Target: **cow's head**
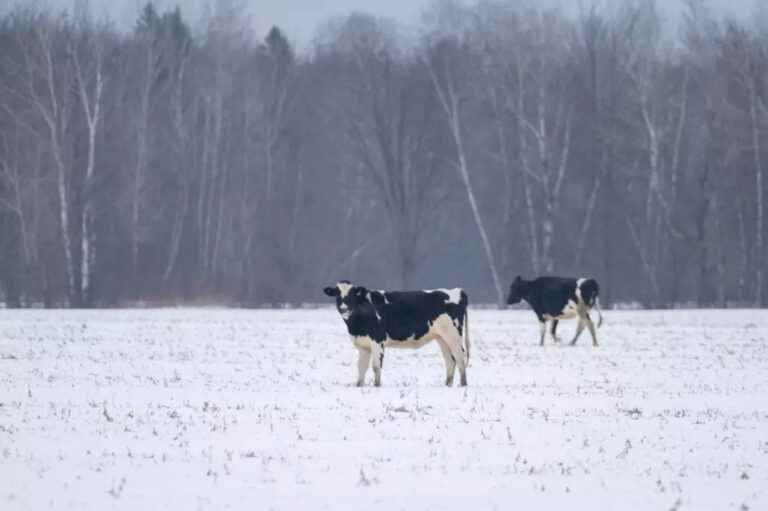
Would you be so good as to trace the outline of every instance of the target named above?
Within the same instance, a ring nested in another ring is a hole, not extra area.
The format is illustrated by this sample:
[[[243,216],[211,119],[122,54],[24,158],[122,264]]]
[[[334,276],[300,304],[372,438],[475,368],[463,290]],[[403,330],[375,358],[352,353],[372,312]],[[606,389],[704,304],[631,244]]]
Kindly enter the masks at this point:
[[[519,303],[522,299],[524,295],[525,291],[525,281],[518,275],[513,282],[510,287],[510,292],[507,300],[507,304],[511,305]]]
[[[338,311],[345,320],[349,318],[354,312],[359,310],[361,307],[370,305],[367,299],[367,289],[360,286],[354,286],[348,281],[340,281],[334,286],[325,288],[324,293],[329,296],[336,298],[336,303]]]

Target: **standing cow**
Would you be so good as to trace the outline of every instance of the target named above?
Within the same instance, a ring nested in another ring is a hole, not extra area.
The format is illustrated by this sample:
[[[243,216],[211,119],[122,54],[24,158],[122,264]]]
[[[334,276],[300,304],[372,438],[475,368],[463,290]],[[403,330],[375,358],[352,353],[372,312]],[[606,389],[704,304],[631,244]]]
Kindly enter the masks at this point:
[[[589,313],[593,307],[597,310],[599,318],[598,329],[603,322],[598,300],[599,288],[597,281],[590,278],[583,278],[577,279],[554,277],[540,277],[531,281],[527,281],[518,276],[511,285],[507,303],[511,305],[524,300],[532,307],[539,320],[541,328],[541,336],[540,345],[544,344],[547,321],[552,321],[551,334],[555,343],[561,341],[556,335],[556,330],[559,320],[568,319],[578,317],[579,321],[575,336],[570,344],[574,346],[586,326],[589,330],[593,341],[593,346],[598,347],[595,327],[590,317]]]
[[[385,347],[404,348],[420,348],[432,340],[438,341],[446,366],[446,386],[452,386],[455,368],[459,368],[461,386],[467,386],[466,368],[468,363],[470,345],[467,310],[468,300],[466,293],[460,288],[402,292],[370,291],[363,287],[353,285],[347,281],[341,281],[334,286],[324,288],[325,294],[336,299],[337,308],[346,325],[353,344],[359,351],[357,386],[362,386],[369,364],[373,367],[376,386],[380,386]]]

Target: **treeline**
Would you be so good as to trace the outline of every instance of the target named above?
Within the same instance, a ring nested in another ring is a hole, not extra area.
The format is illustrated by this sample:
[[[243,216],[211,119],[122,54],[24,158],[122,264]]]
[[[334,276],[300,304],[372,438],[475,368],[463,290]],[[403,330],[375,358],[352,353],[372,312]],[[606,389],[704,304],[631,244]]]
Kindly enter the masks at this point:
[[[0,300],[11,306],[107,306],[140,303],[212,302],[251,305],[320,301],[322,286],[344,276],[374,287],[404,288],[463,285],[477,301],[502,302],[506,286],[516,274],[593,275],[601,282],[604,302],[637,301],[649,306],[766,304],[765,172],[768,156],[768,28],[711,17],[704,2],[690,0],[678,32],[665,27],[653,0],[629,0],[611,10],[585,9],[575,18],[510,2],[486,1],[468,7],[456,2],[438,2],[427,10],[418,37],[389,21],[358,13],[326,23],[308,53],[299,55],[278,27],[257,38],[235,1],[218,0],[195,33],[179,9],[162,12],[147,3],[131,31],[125,33],[95,19],[83,8],[62,16],[20,7],[0,19]]]

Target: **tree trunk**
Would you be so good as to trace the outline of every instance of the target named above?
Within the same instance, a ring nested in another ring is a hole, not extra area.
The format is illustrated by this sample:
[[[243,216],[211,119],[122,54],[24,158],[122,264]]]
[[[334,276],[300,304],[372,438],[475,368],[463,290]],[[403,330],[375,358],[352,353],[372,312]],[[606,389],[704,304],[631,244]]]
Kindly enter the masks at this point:
[[[531,170],[528,155],[528,142],[526,133],[527,129],[524,123],[524,119],[523,115],[524,109],[524,74],[522,69],[522,65],[518,62],[516,69],[517,70],[518,88],[516,100],[517,116],[517,125],[523,189],[527,215],[531,263],[532,269],[535,274],[539,274],[541,267],[540,261],[538,231],[536,223],[537,214],[536,214],[532,190],[530,181],[533,174]]]
[[[571,130],[570,116],[569,114],[565,124],[563,136],[563,146],[559,164],[553,184],[551,179],[546,180],[547,185],[544,191],[546,199],[545,210],[545,216],[542,229],[543,234],[542,251],[542,258],[545,270],[548,274],[552,275],[555,270],[555,263],[552,248],[555,231],[555,225],[561,188],[565,177],[568,165],[570,150],[570,140]]]
[[[717,306],[723,308],[727,307],[726,292],[726,270],[727,266],[726,251],[724,248],[725,244],[723,233],[719,199],[719,195],[716,189],[715,194],[714,201],[712,206],[715,224],[715,243],[717,259]]]
[[[680,182],[679,177],[680,172],[681,146],[687,123],[688,103],[688,90],[690,79],[690,68],[686,65],[684,72],[678,116],[673,145],[670,169],[670,191],[669,206],[665,210],[667,229],[665,234],[668,240],[668,246],[672,263],[672,275],[670,279],[669,294],[671,303],[679,302],[680,296],[680,284],[682,280],[684,263],[682,259],[680,243],[676,241],[679,237],[672,230],[677,228],[680,214],[679,193]]]
[[[749,269],[749,246],[746,231],[746,224],[743,211],[739,206],[737,215],[739,230],[739,246],[741,254],[738,281],[738,296],[740,302],[747,302],[748,298],[750,281],[748,277]]]
[[[149,124],[148,120],[151,85],[154,78],[152,70],[154,57],[150,44],[146,57],[145,81],[140,102],[139,117],[137,124],[137,147],[136,164],[134,169],[132,197],[132,213],[131,218],[132,228],[131,249],[132,273],[135,286],[137,284],[137,277],[139,260],[140,240],[139,231],[143,188],[148,156],[148,134]]]
[[[95,68],[94,73],[94,89],[91,96],[87,89],[85,77],[76,48],[69,48],[74,63],[80,101],[85,115],[88,132],[88,144],[87,159],[84,179],[81,188],[82,203],[81,212],[81,253],[79,295],[82,301],[81,305],[91,305],[93,301],[92,290],[92,275],[95,264],[95,239],[92,198],[94,185],[96,141],[101,115],[101,104],[104,82],[102,71],[102,55],[96,41],[90,41],[89,46],[93,54]]]
[[[750,100],[750,112],[755,172],[756,200],[756,216],[754,258],[755,274],[755,294],[754,305],[760,307],[765,305],[764,295],[764,270],[765,266],[764,233],[764,211],[763,168],[761,157],[761,150],[760,129],[757,108],[757,100],[756,85],[752,84],[749,90]]]
[[[464,186],[473,215],[474,220],[480,234],[488,264],[497,296],[497,303],[500,309],[504,307],[504,295],[503,290],[497,269],[492,247],[480,212],[478,207],[473,188],[471,184],[461,128],[460,115],[458,102],[455,93],[451,90],[449,90],[451,105],[450,119],[452,136],[457,149],[458,161],[457,167]]]
[[[596,207],[601,185],[601,181],[603,170],[599,169],[595,178],[589,198],[587,202],[587,208],[579,235],[578,240],[575,257],[574,270],[577,272],[581,271],[583,256],[586,245],[587,238],[592,225],[594,211]]]

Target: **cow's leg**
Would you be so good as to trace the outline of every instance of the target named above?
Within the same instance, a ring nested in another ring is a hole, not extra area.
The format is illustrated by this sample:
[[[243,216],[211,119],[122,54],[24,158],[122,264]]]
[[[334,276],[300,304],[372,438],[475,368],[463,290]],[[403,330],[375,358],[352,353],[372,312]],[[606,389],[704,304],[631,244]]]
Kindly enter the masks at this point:
[[[462,336],[459,334],[457,329],[451,325],[452,326],[443,328],[439,332],[439,334],[449,348],[456,365],[458,367],[460,375],[460,385],[466,387],[467,383],[466,367],[467,361],[465,348],[462,342]]]
[[[540,320],[540,346],[543,346],[544,344],[546,333],[546,320]]]
[[[571,346],[575,345],[578,339],[583,331],[585,327],[585,323],[584,319],[580,316],[578,320],[578,323],[576,332],[574,337],[570,343]]]
[[[366,373],[370,364],[371,356],[371,350],[368,349],[358,348],[358,378],[356,384],[359,387],[363,387]]]
[[[598,343],[596,333],[595,327],[588,313],[587,313],[584,320],[590,332],[592,339],[593,343],[593,347],[598,347]]]
[[[383,366],[384,350],[383,345],[379,343],[374,340],[371,340],[371,348],[372,366],[374,374],[374,383],[376,387],[381,387],[381,371]]]
[[[552,338],[555,343],[559,343],[560,342],[560,338],[556,336],[556,330],[559,322],[557,319],[553,319],[555,320],[552,320],[551,330],[551,334]]]
[[[446,386],[452,386],[455,372],[456,362],[446,341],[444,341],[441,337],[437,337],[436,340],[439,346],[443,356],[445,364],[446,370],[446,378],[445,382]]]

